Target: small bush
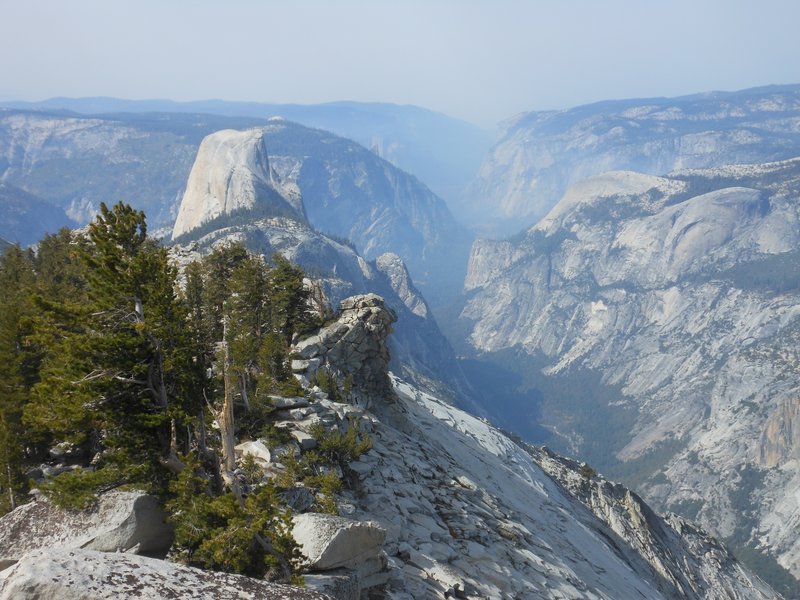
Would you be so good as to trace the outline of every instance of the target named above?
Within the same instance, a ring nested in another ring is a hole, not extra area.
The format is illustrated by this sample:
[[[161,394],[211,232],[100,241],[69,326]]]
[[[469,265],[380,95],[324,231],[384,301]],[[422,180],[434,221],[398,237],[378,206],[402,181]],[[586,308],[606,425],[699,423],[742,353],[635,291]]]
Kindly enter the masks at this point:
[[[266,578],[287,582],[294,580],[300,567],[301,554],[291,534],[291,511],[280,503],[275,487],[269,483],[259,486],[247,497],[242,505],[231,492],[214,496],[211,492],[209,482],[200,469],[198,461],[192,457],[184,457],[186,467],[170,485],[173,498],[166,504],[175,530],[175,541],[173,547],[176,558],[190,565],[206,569]]]
[[[346,433],[336,430],[326,430],[322,424],[316,424],[311,428],[310,433],[317,441],[317,452],[329,463],[345,467],[351,462],[357,459],[372,448],[372,440],[368,435],[359,431],[358,424],[355,420],[351,419]]]

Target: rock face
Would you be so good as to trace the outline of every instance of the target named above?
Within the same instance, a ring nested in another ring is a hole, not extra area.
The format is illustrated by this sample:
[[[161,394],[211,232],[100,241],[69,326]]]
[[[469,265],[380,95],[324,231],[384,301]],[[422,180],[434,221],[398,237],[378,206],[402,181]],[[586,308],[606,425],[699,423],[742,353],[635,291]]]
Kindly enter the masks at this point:
[[[223,215],[257,209],[276,216],[284,214],[302,216],[303,208],[299,191],[295,186],[283,184],[271,168],[262,130],[253,129],[244,131],[227,130],[219,131],[205,138],[199,149],[189,177],[172,234],[176,238]]]
[[[89,550],[76,550],[57,549],[39,551],[26,555],[15,566],[0,573],[0,600],[93,600],[192,599],[239,600],[243,598],[257,598],[267,600],[332,600],[328,595],[297,587],[269,583],[242,576],[205,571],[141,556],[102,553]]]
[[[483,352],[517,351],[518,367],[529,373],[528,384],[535,387],[552,377],[564,381],[589,372],[599,374],[588,396],[599,398],[596,410],[605,411],[592,418],[585,407],[562,408],[568,397],[544,397],[538,410],[555,435],[550,443],[597,463],[612,458],[637,476],[642,493],[659,508],[668,508],[698,520],[716,535],[767,550],[798,577],[800,573],[800,551],[796,535],[800,509],[795,493],[800,479],[796,454],[796,371],[800,325],[800,281],[798,275],[800,232],[800,159],[776,163],[678,172],[663,178],[626,172],[609,173],[580,183],[537,225],[513,240],[475,244],[466,286],[471,295],[461,316],[471,321],[471,343]],[[598,426],[597,419],[607,419],[614,427]]]
[[[513,234],[533,224],[553,207],[569,187],[585,179],[609,170],[628,170],[659,175],[678,169],[714,167],[734,163],[760,163],[796,157],[800,135],[797,128],[797,112],[800,107],[800,86],[774,86],[729,93],[713,93],[667,99],[626,100],[605,102],[559,111],[524,113],[505,123],[499,139],[486,158],[476,179],[471,183],[461,217],[482,235],[495,237]]]
[[[383,299],[374,294],[346,298],[341,304],[339,316],[335,322],[322,329],[318,333],[295,344],[292,352],[300,357],[296,371],[312,376],[319,368],[327,368],[352,381],[352,402],[368,407],[373,398],[387,397],[391,392],[391,385],[388,377],[389,361],[388,339],[392,324],[397,317],[385,308]]]
[[[0,561],[17,560],[26,553],[39,549],[85,549],[106,552],[125,552],[158,556],[165,556],[172,542],[172,528],[165,521],[165,514],[154,497],[135,492],[112,491],[100,497],[96,506],[90,510],[77,512],[58,509],[45,499],[37,499],[16,509],[0,518]]]
[[[734,571],[740,579],[741,590],[747,589],[748,582],[756,584],[755,580],[750,578],[735,565],[735,559],[728,549],[692,523],[669,512],[663,519],[657,515],[633,492],[622,485],[605,480],[602,476],[581,474],[582,465],[575,461],[561,457],[546,449],[526,447],[538,465],[584,505],[635,551],[630,560],[644,559],[654,573],[654,580],[660,591],[669,596],[677,592],[678,597],[713,597],[726,587],[725,577]],[[665,548],[680,548],[680,553],[665,552]],[[686,569],[686,556],[692,561],[692,569]],[[705,560],[696,560],[701,554]]]
[[[271,123],[262,131],[270,152],[272,166],[285,181],[292,181],[302,190],[304,206],[310,223],[321,232],[351,240],[365,259],[372,260],[387,252],[402,256],[415,281],[431,302],[437,304],[457,294],[461,289],[470,246],[473,236],[456,221],[444,202],[413,176],[396,168],[373,152],[352,142],[323,131],[306,129],[284,121]],[[303,139],[308,149],[298,153],[297,138]],[[313,148],[325,149],[314,153]]]
[[[386,532],[374,523],[358,521],[320,513],[304,513],[294,517],[292,535],[299,545],[306,560],[306,567],[313,571],[324,571],[357,566],[372,558],[376,558],[381,554]]]
[[[354,138],[365,146],[324,131],[281,120],[258,118],[187,114],[115,115],[87,117],[35,111],[0,110],[0,182],[24,191],[54,206],[45,214],[61,216],[53,229],[48,220],[26,221],[31,209],[17,217],[20,200],[9,202],[0,189],[0,206],[8,213],[0,222],[0,237],[32,244],[45,229],[52,231],[73,221],[81,226],[93,218],[101,202],[125,201],[146,212],[150,231],[168,239],[186,192],[199,199],[192,212],[179,215],[178,234],[202,223],[202,219],[244,207],[269,205],[273,216],[300,211],[296,191],[302,192],[311,225],[324,233],[350,238],[369,261],[390,250],[403,256],[415,278],[431,296],[460,291],[472,236],[456,222],[444,202],[412,175],[393,165],[425,165],[427,171],[441,176],[431,155],[419,155],[418,140],[409,139],[406,120],[395,121],[386,135],[405,139],[405,148],[385,141],[383,158],[369,150],[374,140],[368,129],[384,127],[372,118]],[[344,119],[356,122],[365,115],[356,105],[328,114],[331,127]],[[459,175],[458,192],[475,171]],[[324,118],[312,120],[312,126],[328,129]],[[200,160],[194,180],[186,182],[196,160]],[[203,138],[214,133],[200,153]],[[452,162],[455,152],[439,157]],[[439,138],[440,152],[449,143]],[[3,223],[13,226],[4,236]],[[482,154],[486,146],[481,143],[477,153]],[[336,129],[346,136],[348,127]]]
[[[316,422],[341,431],[354,426],[369,434],[372,448],[358,460],[342,466],[348,485],[338,500],[339,510],[347,519],[314,514],[296,516],[294,532],[313,570],[306,583],[344,600],[372,597],[406,599],[443,597],[490,598],[736,598],[779,598],[767,586],[742,568],[724,546],[693,525],[677,517],[661,518],[631,491],[595,476],[590,481],[578,464],[543,450],[516,443],[484,422],[389,374],[392,390],[370,398],[369,409],[332,401],[316,387],[309,391],[314,400],[305,409],[285,411],[291,422],[277,424],[295,431]],[[342,317],[296,347],[296,369],[319,368],[322,356],[343,339],[358,347],[362,336],[384,346],[391,319],[379,316],[385,310],[373,296],[345,301]],[[385,361],[375,361],[373,369],[386,368]],[[378,327],[364,327],[377,319]],[[363,327],[363,334],[349,334]]]

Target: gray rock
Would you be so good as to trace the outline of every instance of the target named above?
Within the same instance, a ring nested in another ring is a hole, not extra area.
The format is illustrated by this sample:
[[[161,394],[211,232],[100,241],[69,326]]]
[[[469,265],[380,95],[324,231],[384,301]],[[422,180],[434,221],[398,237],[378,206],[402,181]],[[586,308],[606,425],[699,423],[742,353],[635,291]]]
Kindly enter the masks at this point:
[[[234,451],[236,456],[243,458],[251,455],[255,460],[263,466],[265,466],[272,461],[272,456],[268,447],[260,440],[255,440],[242,443],[235,446]]]
[[[796,495],[800,475],[797,397],[797,341],[785,333],[800,328],[800,293],[796,268],[800,241],[800,159],[679,172],[660,177],[627,171],[600,174],[573,185],[542,221],[513,240],[476,242],[465,287],[470,294],[462,315],[477,353],[522,349],[511,370],[535,369],[557,380],[573,369],[598,377],[604,388],[591,395],[602,400],[607,419],[630,419],[637,424],[607,440],[616,448],[612,459],[621,464],[652,457],[638,490],[654,506],[681,512],[721,539],[742,534],[800,578],[800,541],[792,524],[800,522],[800,507]],[[582,419],[567,414],[550,422],[559,449],[568,447],[591,463],[598,460],[586,442],[597,432],[581,425]],[[561,401],[556,395],[550,399],[554,408]]]
[[[307,433],[303,431],[299,430],[294,430],[290,433],[300,446],[301,450],[309,450],[315,448],[317,445],[317,441],[314,437]]]
[[[305,407],[309,405],[308,399],[303,397],[294,397],[270,396],[269,397],[273,405],[277,409],[289,409]]]
[[[308,513],[294,516],[292,534],[307,559],[306,565],[309,570],[323,571],[343,567],[355,567],[381,555],[386,533],[377,523],[354,521],[346,518],[317,513]]]
[[[139,492],[113,491],[101,496],[94,508],[84,511],[65,511],[57,508],[44,498],[39,498],[14,510],[0,518],[0,558],[17,559],[32,550],[62,548],[69,549],[82,548],[107,552],[129,552],[159,556],[165,555],[171,545],[173,537],[172,528],[165,520],[165,514],[154,497]]]
[[[336,600],[360,600],[361,596],[361,587],[355,573],[349,570],[343,569],[339,569],[323,574],[308,574],[304,575],[304,583],[307,588],[313,590],[332,596]]]
[[[287,505],[291,507],[293,511],[301,513],[310,510],[316,501],[315,495],[308,487],[297,485],[280,493],[279,496]]]
[[[17,564],[0,575],[0,600],[130,600],[179,598],[183,600],[240,600],[244,598],[257,598],[267,600],[332,600],[330,596],[314,590],[269,583],[243,576],[201,570],[160,560],[139,556],[103,553],[86,550],[53,549],[37,551],[23,557]]]

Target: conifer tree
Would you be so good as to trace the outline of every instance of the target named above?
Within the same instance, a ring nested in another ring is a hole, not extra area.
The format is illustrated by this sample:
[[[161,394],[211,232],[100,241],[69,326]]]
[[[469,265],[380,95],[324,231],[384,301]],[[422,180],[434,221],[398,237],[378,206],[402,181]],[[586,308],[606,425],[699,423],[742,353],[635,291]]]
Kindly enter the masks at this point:
[[[34,403],[29,412],[29,421],[62,434],[72,434],[77,443],[91,440],[87,426],[94,430],[102,467],[109,467],[114,476],[109,484],[134,482],[151,489],[162,489],[167,471],[181,468],[177,461],[179,423],[187,423],[196,412],[195,388],[200,380],[193,358],[194,354],[185,326],[187,311],[175,295],[176,270],[168,264],[166,251],[147,238],[144,214],[120,203],[109,209],[102,203],[100,213],[89,227],[87,244],[81,249],[81,258],[86,270],[86,306],[72,314],[73,321],[61,330],[48,351]],[[57,412],[66,417],[60,427],[47,418],[49,404],[58,400],[70,410]]]
[[[0,514],[16,507],[25,491],[26,484],[22,475],[22,454],[23,430],[21,426],[21,415],[28,398],[28,391],[32,374],[30,367],[30,355],[23,346],[27,327],[25,322],[32,313],[31,295],[33,282],[32,257],[17,246],[10,246],[0,258],[0,492]]]

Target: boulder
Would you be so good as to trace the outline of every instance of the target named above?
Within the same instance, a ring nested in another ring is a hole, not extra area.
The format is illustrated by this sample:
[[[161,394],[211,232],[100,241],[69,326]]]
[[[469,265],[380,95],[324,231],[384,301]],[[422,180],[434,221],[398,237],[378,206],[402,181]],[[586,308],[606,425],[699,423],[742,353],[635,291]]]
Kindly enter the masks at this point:
[[[39,497],[0,518],[0,560],[13,561],[31,551],[39,549],[69,549],[82,548],[106,552],[128,552],[164,557],[172,542],[173,536],[172,527],[165,521],[166,517],[156,498],[140,492],[116,490],[102,495],[94,507],[83,511],[68,511],[57,508],[45,498]]]
[[[387,532],[375,522],[365,522],[319,513],[307,513],[294,516],[292,535],[300,546],[302,552],[307,558],[306,567],[313,571],[325,571],[343,567],[353,568],[382,555],[382,547]]]
[[[285,409],[286,410],[296,408],[308,407],[309,403],[307,399],[303,397],[287,397],[272,395],[269,397],[274,407],[279,410]]]
[[[265,600],[334,600],[329,596],[317,591],[262,581],[243,576],[201,570],[156,559],[131,555],[113,554],[84,550],[51,549],[38,551],[26,555],[13,567],[0,574],[0,600],[121,600],[164,599],[198,600],[212,598],[216,600],[240,600],[244,598],[257,598]]]
[[[241,457],[252,456],[257,463],[261,463],[262,467],[268,465],[272,459],[271,453],[268,447],[260,440],[255,440],[242,443],[235,446],[234,451],[236,457]]]
[[[317,445],[317,441],[314,437],[307,433],[303,431],[299,430],[294,430],[290,433],[300,446],[302,450],[307,450],[315,448]]]

